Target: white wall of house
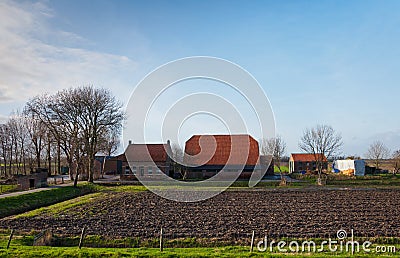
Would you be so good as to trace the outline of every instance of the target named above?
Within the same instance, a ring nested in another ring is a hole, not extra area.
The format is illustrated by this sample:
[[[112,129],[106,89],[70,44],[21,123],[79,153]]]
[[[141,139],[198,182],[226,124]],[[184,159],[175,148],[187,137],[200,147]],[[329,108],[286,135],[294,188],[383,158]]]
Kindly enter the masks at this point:
[[[131,174],[139,176],[156,176],[161,174],[162,173],[163,173],[160,168],[155,165],[154,163],[150,162],[129,162],[130,170],[129,169],[125,169],[125,174]]]

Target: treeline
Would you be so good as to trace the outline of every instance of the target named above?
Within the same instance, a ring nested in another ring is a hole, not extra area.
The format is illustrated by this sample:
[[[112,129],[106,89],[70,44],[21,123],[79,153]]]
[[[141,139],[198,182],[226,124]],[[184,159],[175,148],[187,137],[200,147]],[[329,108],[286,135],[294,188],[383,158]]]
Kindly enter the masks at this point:
[[[93,178],[96,153],[101,152],[110,156],[118,147],[125,114],[120,103],[109,90],[96,88],[92,86],[82,86],[84,87],[66,89],[53,94],[44,94],[33,98],[26,103],[22,111],[12,115],[5,124],[0,125],[0,155],[1,177],[9,177],[14,174],[25,174],[30,173],[36,169],[44,167],[49,169],[49,173],[58,174],[63,163],[69,167],[69,175],[76,185],[79,174],[85,174],[89,182],[93,182]]]

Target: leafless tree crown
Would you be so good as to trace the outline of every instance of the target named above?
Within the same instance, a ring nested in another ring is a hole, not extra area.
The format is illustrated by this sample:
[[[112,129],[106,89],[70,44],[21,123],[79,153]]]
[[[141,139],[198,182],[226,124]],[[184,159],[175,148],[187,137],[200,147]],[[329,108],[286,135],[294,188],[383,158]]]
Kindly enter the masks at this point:
[[[299,143],[299,148],[308,153],[314,154],[317,165],[318,172],[321,176],[324,159],[324,157],[329,158],[339,154],[341,148],[343,144],[341,135],[334,130],[331,126],[327,125],[318,125],[313,128],[306,129],[303,134]]]
[[[377,168],[378,169],[382,160],[388,158],[390,154],[390,152],[389,148],[387,148],[383,142],[379,141],[375,141],[370,145],[368,150],[366,154],[366,157],[374,161],[376,169]]]
[[[273,159],[275,165],[277,166],[280,171],[281,169],[280,162],[282,158],[286,153],[286,144],[282,136],[278,135],[278,136],[271,138],[267,139],[263,139],[262,142],[261,153],[264,155],[271,155]]]
[[[41,167],[44,160],[49,166],[49,172],[53,161],[53,156],[57,156],[58,164],[58,170],[60,170],[60,164],[61,154],[64,155],[70,169],[70,176],[77,178],[79,171],[87,172],[88,180],[92,182],[94,170],[95,156],[99,151],[110,155],[118,149],[120,135],[125,114],[122,110],[122,104],[116,100],[109,90],[96,88],[92,86],[85,86],[62,90],[52,95],[46,94],[35,97],[27,102],[23,112],[14,116],[5,124],[0,126],[0,152],[3,175],[10,174],[12,169],[22,170],[19,166],[23,166],[23,171],[27,170],[27,163],[32,170],[34,160],[37,167]]]

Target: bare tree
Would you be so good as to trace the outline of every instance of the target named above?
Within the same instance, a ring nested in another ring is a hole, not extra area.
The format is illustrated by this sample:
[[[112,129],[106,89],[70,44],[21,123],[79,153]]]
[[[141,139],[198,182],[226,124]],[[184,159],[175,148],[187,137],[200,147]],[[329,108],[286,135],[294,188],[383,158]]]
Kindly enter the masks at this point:
[[[120,144],[120,138],[119,140],[120,130],[114,130],[112,131],[105,131],[107,132],[101,134],[99,144],[99,150],[105,154],[105,157],[103,158],[101,172],[101,177],[104,178],[104,174],[106,161],[108,157],[109,157],[114,153],[116,152]]]
[[[6,124],[6,129],[5,133],[8,140],[8,145],[6,146],[6,150],[8,154],[9,169],[10,175],[15,173],[19,174],[22,173],[26,174],[27,151],[26,150],[28,145],[27,136],[28,134],[25,126],[24,125],[24,118],[17,112],[11,115]]]
[[[27,170],[26,171],[27,156],[27,147],[30,143],[28,139],[28,133],[27,129],[25,125],[25,119],[18,111],[10,118],[9,123],[11,128],[14,135],[15,141],[15,162],[14,167],[15,165],[17,173],[23,172],[26,176]]]
[[[60,143],[60,148],[64,151],[69,168],[70,179],[74,181],[74,186],[77,186],[77,181],[73,178],[77,179],[79,171],[77,170],[76,158],[75,154],[79,145],[79,127],[77,117],[80,112],[79,106],[74,106],[73,99],[71,96],[71,89],[59,92],[52,96],[48,95],[44,95],[36,97],[29,101],[26,105],[25,112],[38,119],[52,134],[56,140],[56,141]]]
[[[2,159],[2,163],[4,175],[6,178],[8,175],[8,166],[7,168],[8,163],[10,143],[9,133],[8,126],[7,124],[2,124],[0,127],[0,146]]]
[[[280,135],[276,136],[277,137],[262,140],[262,147],[261,151],[263,155],[271,155],[273,160],[273,164],[277,167],[280,173],[281,177],[281,181],[284,182],[284,179],[283,174],[281,168],[281,160],[286,153],[286,144],[282,137]]]
[[[125,118],[125,114],[122,110],[122,105],[108,90],[95,88],[92,86],[86,86],[74,89],[73,90],[73,96],[75,105],[82,107],[82,112],[78,116],[78,121],[80,128],[82,131],[82,135],[88,160],[87,164],[88,178],[88,182],[93,182],[95,155],[99,150],[99,141],[103,132],[109,130],[114,130],[118,131],[122,128],[122,124]]]
[[[366,157],[374,161],[376,169],[379,169],[379,166],[382,160],[389,157],[390,153],[390,150],[385,146],[383,142],[379,141],[375,141],[375,142],[371,144],[366,154]]]
[[[2,163],[2,171],[4,176],[7,177],[12,175],[16,173],[19,174],[21,173],[26,174],[27,172],[27,164],[29,160],[29,155],[30,143],[28,139],[28,131],[25,126],[24,117],[19,114],[19,112],[14,112],[5,123],[0,126],[0,151]]]
[[[325,161],[325,157],[329,159],[330,158],[338,153],[343,144],[341,135],[335,132],[335,131],[331,126],[327,125],[318,125],[313,128],[305,130],[301,139],[299,143],[299,148],[308,153],[312,153],[314,156],[318,173],[318,184],[322,184],[321,176],[323,169]]]
[[[183,168],[181,164],[182,164],[184,155],[183,151],[179,145],[179,144],[174,143],[171,147],[172,155],[172,164],[174,171],[180,174],[181,174],[183,180],[185,180],[187,176],[187,170]]]
[[[26,128],[33,148],[36,159],[36,165],[39,169],[41,166],[41,154],[44,147],[44,138],[46,134],[46,126],[32,113],[30,113],[26,110],[24,110],[25,120],[24,118],[25,126]]]
[[[122,104],[117,101],[110,91],[103,89],[98,89],[91,86],[86,86],[82,87],[67,89],[58,92],[54,95],[42,95],[31,100],[27,103],[26,112],[38,118],[50,131],[53,138],[53,143],[47,141],[48,161],[50,165],[50,152],[51,148],[50,143],[61,148],[65,154],[70,168],[70,176],[75,185],[80,170],[88,172],[88,182],[93,182],[94,165],[96,152],[100,151],[103,139],[102,137],[105,132],[119,132],[122,127],[122,123],[125,118],[125,114],[122,110]]]
[[[395,174],[399,172],[400,170],[400,150],[396,150],[393,155],[394,163],[394,168],[393,173]]]

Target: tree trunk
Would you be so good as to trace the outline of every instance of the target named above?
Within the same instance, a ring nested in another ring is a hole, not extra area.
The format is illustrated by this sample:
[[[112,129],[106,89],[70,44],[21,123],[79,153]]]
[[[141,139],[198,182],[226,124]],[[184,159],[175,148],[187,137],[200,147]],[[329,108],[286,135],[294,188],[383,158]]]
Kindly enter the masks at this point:
[[[51,151],[50,147],[51,149],[50,140],[48,143],[48,149],[47,147],[48,151],[47,153],[48,165],[48,175],[51,176],[51,160],[52,162],[51,157]]]
[[[94,159],[91,154],[89,157],[88,168],[88,182],[93,183],[94,181],[94,175],[93,177],[94,171]]]
[[[74,165],[72,160],[68,160],[69,172],[69,176],[71,181],[74,181],[74,169],[73,167]]]
[[[57,166],[58,174],[61,174],[61,151],[60,142],[58,139],[57,146]]]
[[[11,145],[10,150],[10,154],[9,167],[9,171],[10,175],[9,175],[10,177],[13,173],[12,168],[12,160],[13,152],[13,148],[12,146],[14,145]]]
[[[41,158],[40,156],[41,152],[40,150],[41,146],[40,148],[41,144],[41,140],[39,140],[39,143],[34,144],[35,146],[35,152],[37,160],[37,167],[40,168],[41,166]]]
[[[75,176],[74,183],[74,187],[77,187],[78,180],[79,174],[79,166],[77,163],[77,166],[75,168]]]
[[[4,175],[6,178],[8,173],[7,172],[7,160],[6,156],[3,156],[4,166]]]
[[[108,156],[105,156],[102,163],[101,176],[102,180],[104,177],[104,173],[106,161],[106,157]]]

